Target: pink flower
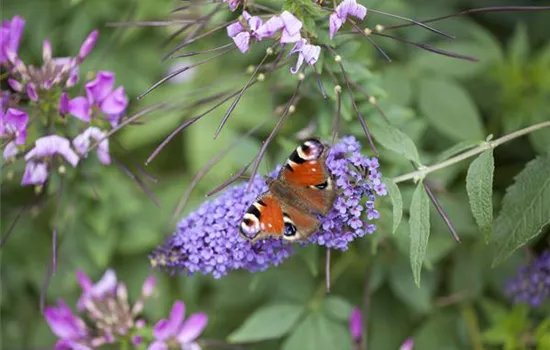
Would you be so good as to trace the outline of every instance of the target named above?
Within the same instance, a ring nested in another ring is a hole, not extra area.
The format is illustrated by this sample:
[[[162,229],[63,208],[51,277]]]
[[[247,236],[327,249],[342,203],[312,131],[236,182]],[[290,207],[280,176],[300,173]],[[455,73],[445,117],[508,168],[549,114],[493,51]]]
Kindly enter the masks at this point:
[[[247,11],[243,11],[242,17],[247,21],[248,26],[248,30],[244,28],[240,22],[236,22],[231,24],[227,26],[227,30],[228,36],[232,38],[235,44],[239,50],[243,53],[247,52],[249,48],[251,37],[261,41],[261,37],[256,33],[260,28],[262,24],[261,18],[257,16],[251,16]]]
[[[281,19],[284,25],[280,41],[282,43],[290,43],[299,41],[301,38],[300,31],[303,25],[302,22],[289,12],[285,10],[280,16]]]
[[[26,130],[28,122],[28,115],[23,111],[13,108],[8,108],[6,114],[0,106],[0,136],[5,137],[14,138],[16,145],[21,145],[25,143],[26,139],[27,132]]]
[[[107,117],[113,127],[117,126],[128,105],[128,98],[122,86],[119,87],[113,90],[114,85],[115,73],[104,71],[100,71],[94,80],[89,82],[85,85],[88,101],[91,106],[96,105]],[[83,100],[79,100],[80,106],[85,109],[85,105]]]
[[[92,139],[100,142],[97,149],[97,152],[99,160],[102,164],[107,165],[111,163],[111,160],[109,152],[109,140],[105,136],[106,134],[97,127],[90,127],[80,134],[72,141],[73,145],[78,153],[83,157],[87,157],[87,151],[90,146],[90,139]]]
[[[117,279],[116,274],[114,270],[108,269],[102,277],[98,282],[94,284],[86,274],[82,271],[77,271],[77,278],[81,286],[83,291],[81,296],[79,299],[77,306],[80,311],[84,310],[86,302],[93,298],[97,298],[101,299],[105,295],[109,293],[114,293],[116,289],[117,283]]]
[[[310,66],[316,63],[319,57],[320,52],[321,48],[319,46],[308,44],[306,39],[300,39],[295,45],[290,52],[289,55],[298,52],[298,59],[295,67],[290,69],[292,74],[296,74],[304,61]]]
[[[413,350],[414,342],[415,341],[411,338],[409,338],[400,346],[399,350]]]
[[[81,45],[78,56],[78,61],[81,62],[87,57],[94,47],[97,40],[99,34],[98,30],[93,30],[88,36]]]
[[[356,0],[344,0],[339,4],[335,10],[335,12],[330,15],[329,22],[329,35],[331,39],[333,38],[336,33],[346,21],[348,16],[352,16],[363,20],[367,13],[367,9],[364,5],[357,4]]]
[[[79,341],[87,337],[88,331],[84,321],[74,315],[65,303],[59,299],[57,307],[46,307],[44,313],[45,318],[53,333],[60,338],[56,345],[55,349],[75,349],[79,350],[90,349],[90,348],[79,343]]]
[[[21,38],[25,23],[25,20],[19,16],[14,16],[10,21],[6,20],[2,22],[2,26],[0,30],[0,65],[8,61],[10,56],[11,58],[17,57],[17,54]]]
[[[45,183],[47,179],[49,174],[48,169],[46,164],[41,162],[28,161],[25,168],[24,174],[22,180],[21,185],[41,185]]]
[[[183,350],[190,349],[200,349],[196,341],[208,323],[208,318],[206,314],[202,313],[196,313],[191,315],[188,319],[184,321],[185,305],[182,301],[176,301],[173,306],[168,319],[162,319],[156,323],[153,330],[153,334],[156,340],[148,346],[148,350],[160,350],[168,348],[167,342],[171,340],[175,340]]]
[[[56,135],[50,135],[39,138],[35,142],[35,147],[26,154],[25,159],[27,161],[38,158],[50,157],[59,154],[68,162],[74,167],[78,164],[79,158],[77,154],[70,148],[70,142],[66,138]]]

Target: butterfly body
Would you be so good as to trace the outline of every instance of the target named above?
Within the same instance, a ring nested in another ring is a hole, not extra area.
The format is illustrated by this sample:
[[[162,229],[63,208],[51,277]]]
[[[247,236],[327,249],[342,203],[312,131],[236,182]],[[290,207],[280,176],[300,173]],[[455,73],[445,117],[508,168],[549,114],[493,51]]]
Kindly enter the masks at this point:
[[[240,232],[243,237],[252,242],[272,236],[292,241],[305,239],[319,229],[320,223],[318,216],[325,216],[332,207],[337,195],[334,187],[332,178],[326,166],[326,159],[329,149],[317,139],[313,138],[305,141],[290,155],[276,178],[266,178],[268,191],[259,196],[246,212],[240,225]]]

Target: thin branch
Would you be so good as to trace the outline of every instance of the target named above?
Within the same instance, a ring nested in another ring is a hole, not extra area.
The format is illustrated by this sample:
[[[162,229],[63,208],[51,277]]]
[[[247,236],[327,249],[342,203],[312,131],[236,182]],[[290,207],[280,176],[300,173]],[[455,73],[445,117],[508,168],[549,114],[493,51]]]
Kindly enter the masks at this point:
[[[484,142],[479,146],[468,151],[448,159],[446,161],[422,168],[416,171],[393,178],[394,183],[398,183],[419,178],[423,178],[430,173],[447,167],[469,158],[490,149],[495,148],[502,144],[535,131],[546,127],[550,127],[550,121],[542,122],[514,132],[492,141]]]
[[[474,9],[466,10],[460,12],[447,15],[435,18],[419,21],[423,23],[428,23],[437,21],[449,18],[454,17],[479,13],[492,12],[509,12],[532,11],[543,11],[550,10],[550,6],[499,6],[495,7],[486,7]],[[405,24],[390,26],[385,26],[383,30],[388,30],[402,28],[411,26],[416,24],[410,22],[409,24]]]

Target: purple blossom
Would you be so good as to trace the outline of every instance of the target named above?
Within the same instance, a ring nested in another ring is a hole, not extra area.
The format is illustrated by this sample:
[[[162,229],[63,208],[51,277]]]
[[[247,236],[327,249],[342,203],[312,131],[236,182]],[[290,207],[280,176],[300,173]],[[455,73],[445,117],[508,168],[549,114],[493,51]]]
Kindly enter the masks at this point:
[[[289,43],[298,42],[301,38],[300,31],[303,25],[301,21],[297,19],[294,15],[287,11],[285,11],[280,15],[281,20],[282,20],[284,25],[280,41],[282,43]]]
[[[298,53],[298,59],[295,67],[290,69],[292,74],[296,74],[304,61],[310,66],[316,63],[318,59],[321,50],[320,46],[312,45],[308,43],[306,39],[300,39],[294,46],[291,50],[289,54]]]
[[[8,138],[14,140],[16,145],[21,145],[25,144],[27,133],[28,115],[23,111],[13,108],[9,108],[5,114],[2,107],[0,109],[0,136]]]
[[[231,24],[227,26],[227,30],[228,36],[232,38],[235,44],[239,50],[243,53],[247,52],[249,48],[251,37],[260,40],[263,38],[256,33],[262,25],[262,19],[258,16],[251,16],[247,11],[243,11],[242,16],[247,23],[248,27],[249,28],[245,28],[240,22],[236,22]]]
[[[188,319],[184,321],[185,309],[185,304],[181,301],[176,301],[173,306],[168,319],[162,319],[156,323],[153,330],[153,334],[156,340],[147,348],[150,350],[168,349],[168,342],[174,341],[178,343],[183,350],[190,349],[200,349],[196,341],[208,323],[208,318],[206,314],[202,313],[196,313],[191,315]]]
[[[283,240],[269,239],[251,244],[239,235],[239,226],[245,212],[258,195],[268,190],[262,177],[257,175],[252,182],[251,190],[247,191],[248,184],[241,184],[230,187],[213,200],[204,202],[199,208],[180,221],[176,231],[167,240],[164,245],[156,249],[150,257],[151,264],[169,270],[183,271],[189,274],[197,273],[210,274],[215,278],[219,278],[236,269],[246,269],[252,272],[264,270],[271,266],[279,265],[294,252],[292,245]],[[373,167],[354,167],[350,160],[351,155],[360,152],[360,143],[352,136],[344,138],[331,148],[327,161],[327,166],[335,178],[336,186],[341,193],[337,199],[332,210],[321,221],[321,229],[309,238],[308,242],[340,250],[347,250],[349,243],[355,239],[376,231],[376,225],[363,222],[367,208],[374,208],[374,201],[379,193],[366,175],[377,171],[378,162],[361,155],[362,161],[373,165]]]
[[[41,185],[45,183],[47,179],[49,174],[47,164],[42,162],[27,161],[24,173],[22,180],[21,185]]]
[[[61,155],[66,161],[74,167],[78,164],[79,158],[77,154],[71,149],[69,140],[63,137],[56,135],[50,135],[39,138],[35,142],[35,147],[28,152],[25,156],[26,161],[53,156],[57,154]]]
[[[3,153],[3,157],[5,161],[14,157],[18,154],[19,151],[15,141],[10,141],[12,142],[8,142],[5,147]]]
[[[336,7],[335,11],[330,15],[329,22],[329,35],[331,39],[333,38],[336,33],[342,26],[346,21],[348,16],[352,16],[358,18],[362,20],[366,17],[367,9],[364,5],[357,4],[356,0],[344,0]]]
[[[10,20],[3,20],[0,32],[0,64],[3,64],[9,61],[9,57],[12,57],[12,59],[17,56],[20,42],[25,23],[25,20],[19,16],[15,16]]]
[[[89,277],[82,271],[77,271],[77,278],[81,286],[83,291],[81,296],[78,302],[78,307],[79,311],[84,310],[86,304],[90,299],[95,298],[103,298],[106,294],[110,293],[114,293],[117,285],[117,279],[114,270],[108,269],[104,274],[100,280],[95,284],[91,281]]]
[[[84,157],[87,157],[88,151],[89,146],[90,148],[90,139],[100,142],[97,148],[97,152],[99,160],[102,164],[107,165],[111,163],[111,160],[109,152],[109,140],[105,136],[107,135],[97,127],[89,127],[82,133],[77,136],[72,142],[74,147],[79,154]]]
[[[535,260],[527,266],[521,268],[513,279],[507,281],[506,288],[506,294],[516,303],[529,303],[532,307],[537,307],[543,303],[548,297],[550,294],[550,250],[546,250]]]
[[[60,299],[57,307],[45,307],[44,316],[53,333],[59,338],[55,348],[58,349],[92,349],[81,342],[86,339],[89,332],[83,320],[74,315],[67,305]]]
[[[97,106],[107,117],[110,123],[113,127],[117,126],[128,105],[128,98],[124,90],[124,87],[121,86],[113,90],[115,77],[114,73],[106,71],[100,71],[94,80],[85,85],[88,101],[91,106]]]
[[[354,307],[351,314],[349,321],[349,327],[352,340],[354,344],[360,344],[362,340],[363,334],[363,319],[361,311],[358,307]]]

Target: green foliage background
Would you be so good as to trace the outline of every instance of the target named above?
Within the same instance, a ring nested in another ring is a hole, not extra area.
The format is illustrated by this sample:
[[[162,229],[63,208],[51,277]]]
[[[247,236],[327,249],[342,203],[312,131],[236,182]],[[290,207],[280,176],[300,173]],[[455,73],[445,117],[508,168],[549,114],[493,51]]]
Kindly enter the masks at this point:
[[[160,182],[149,184],[162,205],[158,208],[136,184],[116,167],[88,166],[87,176],[76,181],[43,207],[29,188],[20,189],[18,177],[2,182],[2,233],[6,231],[22,205],[36,203],[18,224],[1,254],[2,302],[2,342],[6,349],[35,348],[53,344],[54,338],[39,312],[39,297],[50,256],[52,228],[56,225],[60,236],[58,269],[48,288],[48,304],[61,297],[74,305],[79,293],[74,271],[80,268],[97,280],[106,268],[113,267],[135,297],[149,272],[159,276],[159,295],[147,305],[146,314],[152,321],[166,316],[174,300],[185,300],[188,312],[204,310],[211,320],[204,337],[239,342],[254,342],[255,349],[350,349],[347,321],[352,305],[366,306],[368,349],[395,349],[408,337],[414,337],[418,349],[476,349],[523,348],[526,333],[541,346],[550,347],[550,321],[540,322],[550,310],[547,304],[537,311],[511,305],[503,295],[503,284],[526,260],[526,255],[548,247],[548,229],[521,251],[516,251],[495,268],[490,268],[495,253],[484,235],[491,231],[490,211],[473,219],[465,182],[470,159],[429,175],[428,180],[464,242],[456,245],[443,221],[430,203],[430,236],[419,289],[415,285],[409,262],[409,209],[415,186],[411,181],[400,185],[405,213],[394,235],[391,198],[380,201],[379,231],[353,244],[349,252],[333,254],[333,286],[331,295],[324,296],[324,249],[308,246],[281,266],[262,273],[234,272],[219,281],[206,277],[172,277],[149,269],[147,256],[174,228],[170,220],[177,202],[196,172],[228,143],[273,114],[274,109],[289,99],[296,78],[285,72],[247,92],[217,141],[211,139],[225,108],[215,111],[176,138],[147,169]],[[389,178],[413,171],[407,158],[431,164],[446,158],[445,151],[465,149],[492,134],[498,136],[550,118],[550,44],[547,33],[548,13],[494,13],[441,21],[436,27],[458,36],[455,41],[443,40],[415,27],[399,32],[409,39],[476,56],[480,63],[462,62],[388,40],[377,40],[395,60],[390,64],[384,62],[363,37],[358,37],[342,52],[349,75],[376,97],[390,120],[417,145],[418,153],[380,137],[382,171]],[[18,14],[27,20],[21,52],[26,61],[39,63],[43,38],[52,40],[55,56],[73,55],[86,35],[94,28],[101,29],[98,45],[82,70],[114,70],[117,83],[124,85],[132,100],[130,115],[144,107],[168,100],[180,102],[182,107],[146,115],[143,124],[128,127],[115,137],[130,152],[124,152],[112,142],[114,151],[126,164],[142,164],[157,144],[185,118],[199,113],[188,93],[218,80],[220,89],[236,82],[227,80],[261,59],[261,49],[245,55],[234,53],[192,71],[185,82],[167,84],[138,102],[135,98],[167,72],[171,61],[161,62],[162,44],[171,32],[165,28],[117,28],[105,26],[114,21],[165,19],[174,4],[168,0],[23,0],[2,3],[2,19]],[[548,128],[494,149],[493,203],[496,217],[507,187],[514,183],[514,177],[537,155],[548,160],[550,133]],[[295,133],[307,125],[312,116],[320,116],[319,134],[328,136],[335,103],[330,80],[324,82],[330,97],[326,102],[319,94],[305,95],[271,148],[263,173],[285,157],[295,146]],[[468,8],[504,4],[496,0],[473,1],[467,0],[423,1],[422,0],[361,1],[368,7],[420,19]],[[204,199],[203,195],[253,158],[273,123],[262,128],[257,137],[247,137],[197,187],[185,211],[193,210]],[[355,134],[367,145],[347,96],[343,96],[343,133]],[[358,94],[359,106],[376,134],[385,135],[378,113]],[[207,48],[229,42],[223,33],[197,43],[192,49]],[[370,25],[396,22],[376,15],[366,21]],[[475,221],[487,224],[482,233]]]

